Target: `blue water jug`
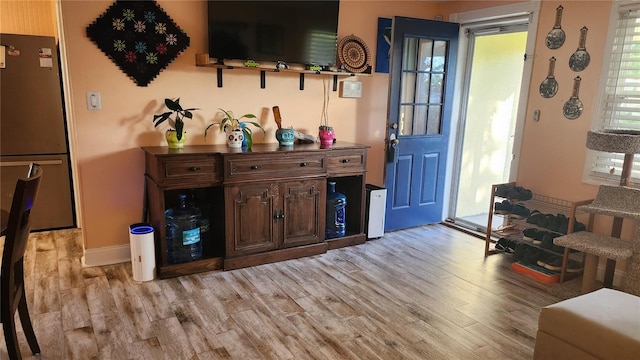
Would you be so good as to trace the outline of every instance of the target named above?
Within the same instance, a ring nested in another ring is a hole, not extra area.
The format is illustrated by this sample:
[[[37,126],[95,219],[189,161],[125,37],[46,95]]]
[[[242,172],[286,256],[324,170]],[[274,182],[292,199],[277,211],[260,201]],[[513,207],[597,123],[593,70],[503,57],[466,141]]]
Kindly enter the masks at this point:
[[[346,217],[345,210],[347,203],[347,197],[343,194],[335,191],[336,182],[329,180],[328,185],[326,205],[326,213],[325,236],[326,239],[337,238],[345,236],[346,230]]]
[[[184,263],[202,258],[201,225],[201,213],[199,209],[187,204],[187,196],[180,193],[178,206],[165,211],[166,234],[167,256],[167,262],[172,263]]]

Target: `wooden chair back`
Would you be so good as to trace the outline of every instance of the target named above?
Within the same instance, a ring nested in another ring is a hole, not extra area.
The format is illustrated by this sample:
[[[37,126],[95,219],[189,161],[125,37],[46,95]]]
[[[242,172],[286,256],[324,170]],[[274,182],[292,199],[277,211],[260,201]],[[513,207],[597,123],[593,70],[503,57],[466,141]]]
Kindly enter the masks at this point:
[[[25,293],[23,260],[30,232],[30,217],[32,209],[36,201],[42,175],[42,168],[36,164],[30,164],[27,178],[17,180],[7,225],[0,276],[0,295],[1,299],[0,318],[3,324],[4,334],[10,359],[21,359],[16,334],[14,316],[16,310],[18,310],[24,332],[32,352],[36,355],[40,352],[28,312]]]

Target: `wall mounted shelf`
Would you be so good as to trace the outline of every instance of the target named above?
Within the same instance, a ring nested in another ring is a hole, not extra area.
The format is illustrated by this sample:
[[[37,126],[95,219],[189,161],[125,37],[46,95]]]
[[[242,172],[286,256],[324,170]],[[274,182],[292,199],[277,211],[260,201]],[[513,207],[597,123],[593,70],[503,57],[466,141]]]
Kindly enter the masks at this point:
[[[275,67],[250,67],[219,64],[211,60],[207,54],[196,54],[196,66],[201,67],[206,67],[215,68],[217,71],[217,87],[222,88],[223,86],[223,70],[235,70],[260,71],[260,88],[262,89],[266,88],[266,73],[291,74],[299,74],[299,89],[304,91],[304,83],[305,75],[328,75],[333,77],[333,91],[337,91],[338,85],[338,77],[363,76],[371,76],[371,67],[370,65],[364,73],[354,73],[343,71],[319,71],[303,69],[277,69]]]

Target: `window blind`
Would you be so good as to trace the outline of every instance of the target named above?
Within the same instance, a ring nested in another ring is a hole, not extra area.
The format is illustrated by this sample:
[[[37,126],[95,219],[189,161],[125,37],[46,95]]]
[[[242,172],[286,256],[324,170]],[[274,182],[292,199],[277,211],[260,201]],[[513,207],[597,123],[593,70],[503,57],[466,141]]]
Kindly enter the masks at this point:
[[[613,40],[604,90],[599,118],[602,129],[627,129],[640,131],[640,2],[621,7]],[[593,152],[591,174],[598,177],[620,178],[624,155],[604,152]],[[634,182],[640,182],[640,155],[636,155],[634,159],[633,168],[631,176]]]

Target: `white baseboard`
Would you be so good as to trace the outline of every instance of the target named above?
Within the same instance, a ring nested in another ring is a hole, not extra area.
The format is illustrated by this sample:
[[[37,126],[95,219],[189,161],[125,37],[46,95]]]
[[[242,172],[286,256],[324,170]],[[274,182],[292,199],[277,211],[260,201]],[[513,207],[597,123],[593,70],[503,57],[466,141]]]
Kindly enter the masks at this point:
[[[90,267],[108,265],[116,264],[131,261],[131,252],[129,244],[126,245],[121,245],[91,249],[85,249],[82,261],[83,267]]]

